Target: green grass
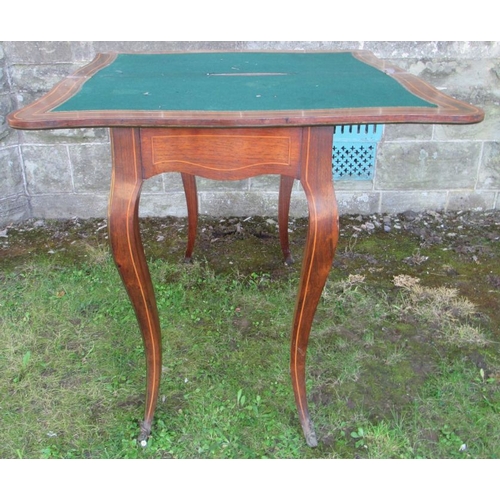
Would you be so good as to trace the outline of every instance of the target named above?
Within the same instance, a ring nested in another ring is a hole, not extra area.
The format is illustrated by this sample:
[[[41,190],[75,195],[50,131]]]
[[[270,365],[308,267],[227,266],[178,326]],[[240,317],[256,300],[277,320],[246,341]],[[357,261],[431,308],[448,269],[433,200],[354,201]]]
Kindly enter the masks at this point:
[[[475,458],[500,458],[500,358],[496,341],[484,313],[479,314],[473,302],[449,288],[404,281],[395,286],[394,275],[366,281],[363,275],[332,272],[319,306],[310,341],[307,381],[310,407],[320,444],[314,450],[306,446],[298,421],[288,370],[290,329],[300,266],[276,276],[269,272],[243,271],[235,264],[225,272],[215,272],[208,261],[187,265],[159,258],[151,258],[150,267],[158,299],[164,342],[163,376],[152,436],[146,449],[138,447],[135,440],[144,405],[145,365],[142,343],[133,312],[106,247],[96,243],[73,259],[64,252],[39,252],[11,262],[6,259],[0,274],[0,409],[5,437],[0,441],[0,458]]]

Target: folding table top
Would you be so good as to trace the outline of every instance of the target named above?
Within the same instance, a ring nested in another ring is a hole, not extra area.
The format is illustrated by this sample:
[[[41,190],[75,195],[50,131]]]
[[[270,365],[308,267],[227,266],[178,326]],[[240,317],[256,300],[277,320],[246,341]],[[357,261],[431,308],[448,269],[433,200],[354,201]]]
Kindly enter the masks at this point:
[[[447,96],[422,80],[382,61],[366,51],[346,52],[228,52],[137,54],[98,54],[94,61],[65,79],[45,96],[19,111],[12,113],[9,118],[10,125],[19,128],[51,128],[107,126],[271,126],[326,125],[346,123],[426,122],[431,123],[469,123],[482,120],[484,114],[477,108]]]

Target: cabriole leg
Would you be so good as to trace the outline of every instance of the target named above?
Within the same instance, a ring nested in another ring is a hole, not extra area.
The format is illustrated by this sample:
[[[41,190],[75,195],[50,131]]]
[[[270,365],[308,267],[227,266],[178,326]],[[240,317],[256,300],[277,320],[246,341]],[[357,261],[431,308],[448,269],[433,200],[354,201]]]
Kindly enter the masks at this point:
[[[188,240],[185,255],[185,262],[191,262],[194,247],[196,238],[198,219],[198,205],[196,179],[195,176],[187,173],[181,173],[186,198],[188,218]]]
[[[153,288],[142,245],[139,229],[138,211],[141,187],[143,183],[138,130],[129,128],[111,129],[113,160],[112,182],[108,216],[109,236],[113,257],[135,311],[144,342],[147,366],[147,376],[145,412],[138,441],[145,447],[150,433],[158,395],[161,372],[161,334],[157,308]]]
[[[338,215],[332,179],[331,150],[333,130],[329,127],[319,127],[305,129],[302,169],[301,167],[301,182],[307,198],[309,211],[309,226],[301,273],[301,277],[294,318],[291,343],[291,374],[296,403],[302,428],[308,445],[312,447],[317,446],[317,440],[308,409],[305,382],[306,354],[309,336],[316,309],[325,283],[331,269],[339,233]]]
[[[295,179],[289,176],[281,175],[280,180],[279,200],[278,209],[278,218],[280,242],[285,264],[289,265],[293,264],[294,260],[291,254],[289,246],[288,228],[290,201],[291,203],[291,193]]]

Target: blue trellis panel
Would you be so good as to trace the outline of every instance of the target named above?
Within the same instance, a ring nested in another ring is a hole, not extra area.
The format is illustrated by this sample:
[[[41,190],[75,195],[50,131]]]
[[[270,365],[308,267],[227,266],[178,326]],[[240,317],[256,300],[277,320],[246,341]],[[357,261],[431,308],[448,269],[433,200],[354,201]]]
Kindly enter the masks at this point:
[[[333,175],[335,180],[371,180],[373,177],[375,164],[377,144],[382,137],[383,129],[383,125],[373,124],[361,124],[359,125],[340,125],[335,127],[333,144],[332,159]]]

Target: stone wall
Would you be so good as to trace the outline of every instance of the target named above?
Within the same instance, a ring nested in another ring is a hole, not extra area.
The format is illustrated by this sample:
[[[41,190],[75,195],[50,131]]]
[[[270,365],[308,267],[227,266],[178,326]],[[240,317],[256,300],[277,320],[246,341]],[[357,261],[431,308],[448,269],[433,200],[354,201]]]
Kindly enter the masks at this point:
[[[31,212],[21,158],[18,138],[18,134],[8,127],[6,120],[6,115],[14,109],[14,99],[9,80],[7,60],[2,44],[0,42],[0,180],[0,225],[13,221],[18,221],[30,216]]]
[[[448,94],[482,107],[487,114],[483,123],[472,125],[386,125],[378,149],[374,179],[370,181],[337,181],[336,191],[341,213],[401,212],[409,209],[420,210],[499,209],[500,202],[500,42],[0,42],[0,167],[2,182],[0,197],[0,225],[30,217],[42,218],[105,217],[111,169],[109,135],[106,129],[39,131],[14,131],[7,126],[5,118],[7,113],[32,101],[46,92],[62,78],[93,59],[96,53],[107,51],[249,50],[318,50],[367,49],[428,81]],[[199,179],[200,212],[219,216],[236,215],[274,215],[277,210],[278,179],[271,176],[226,183]],[[185,203],[179,174],[166,174],[146,181],[141,200],[141,215],[185,215]],[[298,182],[291,208],[293,216],[305,216],[308,210]]]

